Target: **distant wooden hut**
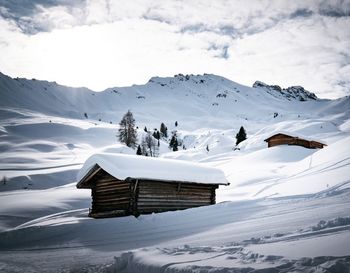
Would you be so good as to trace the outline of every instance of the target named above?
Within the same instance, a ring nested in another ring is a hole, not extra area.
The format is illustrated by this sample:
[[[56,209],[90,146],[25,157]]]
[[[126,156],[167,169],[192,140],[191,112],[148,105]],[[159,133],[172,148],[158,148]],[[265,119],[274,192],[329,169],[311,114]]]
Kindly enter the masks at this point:
[[[91,157],[87,160],[78,175],[78,179],[77,188],[84,188],[91,189],[92,203],[89,216],[96,218],[105,217],[111,217],[129,215],[135,215],[184,209],[208,205],[215,204],[216,200],[215,190],[221,185],[229,185],[222,171],[214,168],[206,167],[178,160],[160,159],[140,156],[136,156],[109,154],[99,154]]]
[[[272,147],[280,145],[295,145],[300,146],[311,149],[322,148],[327,145],[323,143],[315,140],[308,139],[302,136],[300,136],[293,134],[294,135],[287,133],[277,133],[273,135],[264,140],[264,141],[268,143],[268,147]]]

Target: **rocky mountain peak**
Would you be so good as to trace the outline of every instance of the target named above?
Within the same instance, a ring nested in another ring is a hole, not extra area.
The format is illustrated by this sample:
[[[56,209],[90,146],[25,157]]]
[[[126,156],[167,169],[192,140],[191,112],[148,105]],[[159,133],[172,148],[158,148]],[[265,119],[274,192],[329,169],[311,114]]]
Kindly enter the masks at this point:
[[[318,99],[316,95],[310,91],[306,90],[301,86],[291,86],[287,88],[282,88],[278,85],[269,85],[265,83],[260,81],[256,81],[253,85],[253,88],[258,88],[263,89],[270,94],[276,97],[284,97],[288,99],[289,100],[296,99],[300,101],[314,100]]]

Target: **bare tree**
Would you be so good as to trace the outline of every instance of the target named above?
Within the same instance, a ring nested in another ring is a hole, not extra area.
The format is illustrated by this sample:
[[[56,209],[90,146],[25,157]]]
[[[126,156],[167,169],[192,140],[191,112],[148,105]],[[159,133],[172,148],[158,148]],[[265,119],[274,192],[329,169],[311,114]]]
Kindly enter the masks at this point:
[[[157,144],[157,140],[149,133],[147,133],[146,136],[143,137],[141,145],[142,154],[146,156],[157,157],[159,152],[159,149]]]

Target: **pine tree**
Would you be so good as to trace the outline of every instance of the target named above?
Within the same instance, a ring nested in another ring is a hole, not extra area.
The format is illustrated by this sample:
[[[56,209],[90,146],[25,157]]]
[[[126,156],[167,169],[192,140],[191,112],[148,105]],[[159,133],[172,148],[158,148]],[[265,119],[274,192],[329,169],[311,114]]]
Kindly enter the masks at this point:
[[[209,146],[207,144],[206,149],[208,153],[209,151]]]
[[[131,111],[129,109],[128,111],[123,117],[119,124],[119,133],[118,137],[120,142],[126,144],[127,147],[136,148],[137,132],[135,128],[135,120]]]
[[[176,136],[177,135],[173,135],[171,139],[169,144],[169,148],[173,148],[174,144],[175,144]]]
[[[142,146],[138,145],[136,154],[138,155],[142,155],[142,152],[141,147]]]
[[[160,134],[158,130],[156,128],[155,131],[153,133],[153,137],[158,140],[160,139]]]
[[[163,122],[162,124],[161,122],[160,131],[162,135],[162,137],[167,138],[168,137],[167,128]]]
[[[175,127],[179,126],[178,125],[178,122],[176,120],[175,122]]]
[[[144,130],[146,132],[148,132],[147,127],[145,125]]]
[[[237,145],[241,142],[247,139],[246,134],[246,132],[243,126],[241,126],[239,131],[236,135],[236,145]]]
[[[178,142],[176,136],[173,144],[173,151],[178,151]]]

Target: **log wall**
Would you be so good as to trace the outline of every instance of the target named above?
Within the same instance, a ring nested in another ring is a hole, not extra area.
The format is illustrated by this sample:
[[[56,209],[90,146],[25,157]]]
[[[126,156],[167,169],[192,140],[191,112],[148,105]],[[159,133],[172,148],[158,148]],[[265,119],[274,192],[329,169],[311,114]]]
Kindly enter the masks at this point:
[[[92,208],[89,216],[96,217],[103,217],[110,216],[127,215],[130,209],[131,191],[131,187],[130,183],[123,181],[117,179],[109,175],[107,175],[98,179],[94,184],[92,188]]]
[[[189,183],[179,183],[148,181],[139,180],[136,192],[136,197],[134,210],[134,214],[142,214],[156,212],[160,212],[184,209],[208,205],[215,204],[215,190],[218,185],[209,185]]]
[[[191,183],[169,182],[152,181],[148,180],[127,179],[127,181],[117,179],[101,169],[94,176],[91,182],[92,187],[91,197],[92,195],[92,207],[89,216],[97,218],[123,216],[128,215],[133,215],[137,216],[141,214],[178,210],[208,205],[216,203],[215,191],[218,185],[210,185]]]

